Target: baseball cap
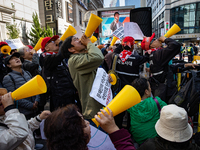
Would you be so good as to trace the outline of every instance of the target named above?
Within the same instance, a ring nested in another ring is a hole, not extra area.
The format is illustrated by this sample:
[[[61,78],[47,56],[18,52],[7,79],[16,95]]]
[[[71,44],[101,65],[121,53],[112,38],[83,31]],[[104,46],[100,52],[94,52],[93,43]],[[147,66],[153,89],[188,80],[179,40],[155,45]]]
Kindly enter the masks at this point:
[[[57,35],[52,36],[54,37],[47,37],[43,38],[42,43],[41,41],[42,51],[45,51],[45,47],[48,42],[49,44],[49,42],[54,40],[54,41],[58,39],[60,37]]]
[[[149,50],[149,45],[150,47],[151,42],[154,38],[155,37],[155,33],[153,33],[151,37],[145,37],[141,43],[141,48],[144,50]]]

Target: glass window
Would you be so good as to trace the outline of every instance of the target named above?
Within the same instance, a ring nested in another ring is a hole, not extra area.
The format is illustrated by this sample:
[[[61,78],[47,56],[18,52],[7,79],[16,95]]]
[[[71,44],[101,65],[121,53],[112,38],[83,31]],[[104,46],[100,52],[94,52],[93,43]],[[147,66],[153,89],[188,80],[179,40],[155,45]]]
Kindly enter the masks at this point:
[[[189,11],[190,5],[185,5],[184,8],[185,11]]]
[[[189,11],[186,11],[184,14],[184,22],[190,21],[189,20]]]
[[[194,27],[195,25],[195,21],[191,21],[190,23],[189,21],[189,27]]]
[[[189,27],[189,26],[188,22],[184,22],[184,27]]]
[[[190,11],[190,19],[189,17],[190,21],[194,21],[195,19],[195,11]]]
[[[79,24],[82,25],[82,13],[83,12],[79,11]]]
[[[196,20],[200,20],[200,10],[197,10],[196,15]]]
[[[188,34],[188,29],[184,29],[183,32],[184,34]]]
[[[175,12],[178,12],[179,11],[179,7],[176,7],[175,10]]]
[[[189,29],[189,33],[194,33],[194,29]]]
[[[197,3],[197,9],[200,9],[200,3]]]
[[[162,13],[162,18],[164,18],[164,10]]]
[[[194,3],[195,4],[190,4],[190,11],[193,10],[197,9],[196,8],[196,4]]]

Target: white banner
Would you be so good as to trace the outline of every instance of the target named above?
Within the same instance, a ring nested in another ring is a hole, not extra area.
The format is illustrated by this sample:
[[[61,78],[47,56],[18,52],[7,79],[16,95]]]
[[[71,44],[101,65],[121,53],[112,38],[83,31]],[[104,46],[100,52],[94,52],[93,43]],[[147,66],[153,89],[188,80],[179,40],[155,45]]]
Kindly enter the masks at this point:
[[[112,35],[115,36],[121,40],[124,36],[124,27],[122,26],[120,27],[113,32]]]
[[[17,39],[12,39],[6,40],[4,41],[8,43],[8,44],[11,48],[12,49],[17,49],[24,46],[24,45],[19,38]]]
[[[97,101],[103,105],[106,106],[109,104],[112,99],[112,96],[111,85],[108,80],[108,75],[104,69],[102,68],[98,68],[95,79],[93,83],[92,89],[90,93],[90,97],[94,98]]]
[[[133,22],[128,22],[124,23],[124,36],[127,37],[125,36],[130,36],[134,38],[136,40],[143,40],[144,35],[137,23]]]

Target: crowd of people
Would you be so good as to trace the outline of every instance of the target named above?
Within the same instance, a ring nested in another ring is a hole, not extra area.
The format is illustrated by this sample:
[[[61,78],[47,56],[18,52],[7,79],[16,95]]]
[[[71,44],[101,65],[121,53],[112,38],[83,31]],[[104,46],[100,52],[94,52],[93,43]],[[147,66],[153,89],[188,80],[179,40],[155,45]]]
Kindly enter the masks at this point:
[[[105,43],[97,46],[96,47],[84,33],[81,39],[74,36],[69,37],[62,42],[57,35],[43,38],[41,45],[42,52],[40,55],[29,45],[20,48],[9,55],[0,53],[0,133],[0,149],[6,150],[17,149],[21,150],[36,149],[35,145],[34,136],[38,134],[35,130],[39,128],[40,122],[45,118],[44,128],[44,132],[47,139],[46,143],[49,150],[86,150],[91,137],[90,125],[96,127],[92,120],[94,117],[100,125],[102,131],[108,134],[116,149],[135,150],[155,150],[200,150],[199,146],[192,142],[193,130],[191,126],[188,122],[188,116],[186,110],[174,104],[168,104],[169,100],[177,89],[176,82],[174,76],[178,69],[190,66],[194,68],[199,65],[191,63],[182,63],[170,65],[169,62],[178,54],[182,55],[184,50],[184,46],[172,39],[162,36],[156,40],[154,32],[151,37],[144,37],[141,43],[141,55],[135,51],[135,38],[127,36],[113,46]],[[109,70],[113,70],[117,76],[117,84],[111,87],[114,97],[126,85],[130,85],[136,89],[141,97],[141,102],[122,113],[114,117],[112,111],[108,107],[109,113],[101,108],[105,107],[89,95],[96,75],[96,72],[99,67],[103,68],[108,74],[108,82],[114,81],[109,74]],[[16,101],[11,98],[11,93],[37,75],[41,75],[45,81],[47,86],[47,92],[43,94],[21,99]],[[148,79],[140,77],[141,67],[148,63],[149,67],[148,71],[150,75]],[[193,50],[197,56],[198,52],[192,45],[188,50],[188,61],[192,63]],[[44,110],[44,106],[48,101],[50,104],[50,110]],[[5,42],[0,42],[0,48],[8,44]],[[127,118],[127,125],[123,124],[124,118]]]

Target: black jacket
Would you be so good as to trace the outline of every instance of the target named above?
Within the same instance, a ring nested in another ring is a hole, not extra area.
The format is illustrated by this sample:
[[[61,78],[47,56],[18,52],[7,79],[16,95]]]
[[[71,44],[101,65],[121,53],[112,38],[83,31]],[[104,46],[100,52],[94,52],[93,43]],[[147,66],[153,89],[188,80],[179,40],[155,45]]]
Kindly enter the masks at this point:
[[[200,150],[200,146],[199,148],[196,144],[189,143],[191,142],[189,141],[182,143],[176,143],[167,141],[159,137],[156,137],[152,139],[149,139],[138,148],[137,150]]]
[[[131,85],[131,83],[132,83],[134,79],[139,78],[139,66],[145,62],[149,61],[147,56],[143,56],[137,55],[132,54],[127,60],[123,63],[119,57],[117,59],[116,68],[115,72],[116,72],[121,80],[121,88],[123,88],[126,84]]]
[[[166,74],[168,70],[168,64],[171,59],[177,55],[180,51],[181,45],[173,39],[168,38],[164,40],[167,45],[167,47],[153,52],[150,56],[150,70],[154,78],[160,82],[160,83],[164,83],[165,82]]]
[[[44,67],[43,65],[42,75],[47,83],[47,87],[49,87],[50,93],[49,91],[50,101],[50,107],[51,111],[55,110],[56,108],[64,106],[68,104],[75,103],[75,100],[79,101],[78,100],[77,95],[77,91],[73,84],[73,82],[66,63],[65,58],[64,60],[62,56],[60,52],[60,50],[58,54],[48,55],[44,57],[43,62]]]

